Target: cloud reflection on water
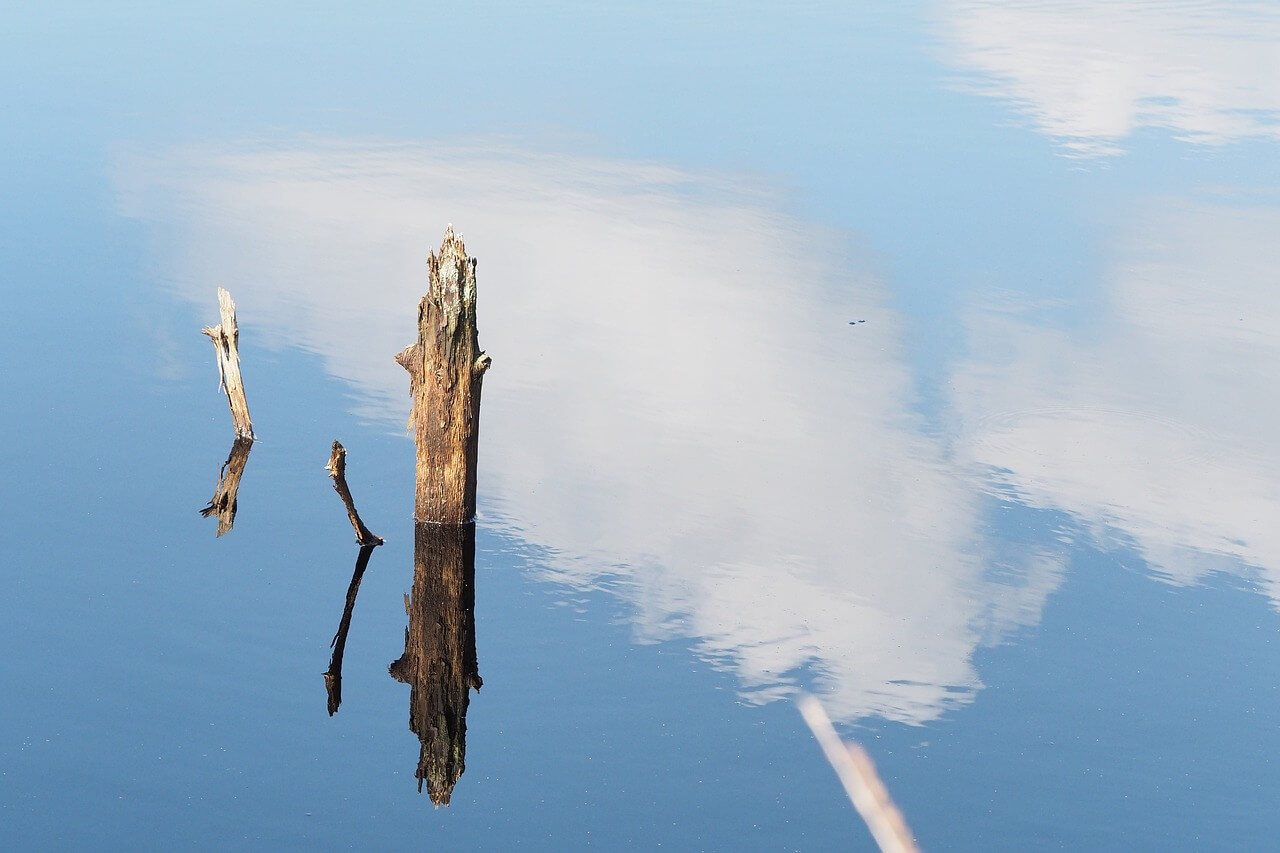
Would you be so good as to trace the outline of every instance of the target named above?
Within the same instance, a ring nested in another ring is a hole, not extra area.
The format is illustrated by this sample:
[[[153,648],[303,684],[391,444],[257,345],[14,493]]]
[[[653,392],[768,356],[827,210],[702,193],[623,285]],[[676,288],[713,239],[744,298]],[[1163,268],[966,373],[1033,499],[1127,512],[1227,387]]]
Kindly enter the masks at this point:
[[[204,303],[217,283],[232,289],[254,334],[321,354],[330,373],[352,383],[359,412],[401,430],[407,414],[407,383],[391,356],[412,338],[414,307],[425,286],[425,254],[452,220],[478,259],[480,336],[496,365],[486,378],[480,460],[481,519],[546,550],[545,577],[577,586],[606,585],[632,600],[642,637],[692,637],[700,652],[735,671],[749,694],[760,701],[785,692],[806,667],[816,673],[834,715],[846,721],[869,715],[924,722],[968,698],[981,684],[971,662],[975,647],[1034,621],[1060,574],[1055,558],[1016,554],[1017,571],[995,578],[984,573],[977,493],[950,470],[942,444],[926,435],[909,409],[913,388],[900,351],[898,322],[875,278],[830,266],[835,238],[776,213],[776,198],[656,166],[524,154],[501,148],[320,143],[286,149],[193,149],[123,164],[118,173],[125,212],[156,224],[157,251],[185,297]]]
[[[944,56],[956,66],[981,75],[979,90],[1010,100],[1031,116],[1039,130],[1060,141],[1068,149],[1083,156],[1119,153],[1122,140],[1141,127],[1166,127],[1185,140],[1216,145],[1248,138],[1280,140],[1280,7],[1262,3],[1207,3],[1202,0],[1163,0],[1156,2],[1065,2],[1060,0],[952,0],[941,5],[939,15]]]
[[[1280,339],[1280,301],[1275,271],[1280,268],[1280,209],[1160,198],[1139,211],[1117,237],[1103,320],[1087,331],[1057,331],[1012,309],[975,314],[971,326],[974,354],[954,374],[955,406],[965,429],[959,453],[989,468],[1027,504],[1068,510],[1100,538],[1135,545],[1153,570],[1175,583],[1189,584],[1218,569],[1257,579],[1279,609],[1280,600],[1280,458],[1274,443],[1280,424]]]

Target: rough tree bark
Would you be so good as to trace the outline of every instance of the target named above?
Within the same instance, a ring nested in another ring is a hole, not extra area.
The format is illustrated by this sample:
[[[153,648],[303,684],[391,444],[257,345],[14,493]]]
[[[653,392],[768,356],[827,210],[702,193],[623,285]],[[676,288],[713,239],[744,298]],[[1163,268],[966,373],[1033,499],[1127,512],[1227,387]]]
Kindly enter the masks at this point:
[[[452,790],[465,769],[466,716],[470,691],[482,688],[477,661],[474,618],[475,524],[455,525],[420,523],[415,525],[415,573],[412,594],[405,599],[408,618],[404,654],[388,667],[395,680],[410,684],[410,728],[420,739],[420,753],[416,774],[419,792],[425,780],[432,803],[449,805]]]
[[[218,292],[221,320],[219,326],[203,328],[203,333],[211,338],[216,350],[221,388],[227,395],[236,436],[252,441],[254,436],[240,371],[238,349],[238,330],[234,303],[229,293],[220,287]]]
[[[476,321],[476,263],[450,225],[445,233],[439,254],[432,253],[428,258],[429,286],[418,307],[418,340],[396,356],[396,361],[409,371],[417,461],[415,515],[416,521],[455,524],[471,522],[475,515],[478,436],[482,378],[491,361],[479,348]]]

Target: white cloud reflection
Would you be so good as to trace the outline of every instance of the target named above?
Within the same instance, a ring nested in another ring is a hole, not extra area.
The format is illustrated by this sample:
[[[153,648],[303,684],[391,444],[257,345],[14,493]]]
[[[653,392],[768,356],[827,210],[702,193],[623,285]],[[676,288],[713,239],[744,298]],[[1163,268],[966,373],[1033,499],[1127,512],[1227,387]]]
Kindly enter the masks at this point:
[[[993,469],[1027,504],[1068,510],[1104,540],[1119,540],[1138,548],[1153,570],[1175,583],[1190,585],[1214,569],[1237,572],[1257,581],[1280,610],[1280,456],[1275,437],[1280,430],[1280,291],[1276,271],[1280,269],[1280,210],[1260,205],[1242,206],[1161,199],[1139,213],[1118,239],[1102,322],[1088,331],[1059,332],[1012,312],[991,312],[974,317],[974,359],[959,368],[954,382],[956,406],[967,433],[960,453]]]
[[[1045,132],[1076,153],[1090,155],[1117,153],[1122,140],[1141,126],[1170,128],[1182,140],[1218,144],[1254,137],[1280,140],[1280,7],[1269,3],[1216,3],[1193,0],[1065,2],[1061,0],[952,0],[939,7],[944,49],[949,61],[984,78],[979,89],[1013,101]]]
[[[978,550],[976,493],[949,470],[941,445],[924,434],[908,409],[912,384],[900,356],[898,322],[874,278],[830,267],[834,239],[774,212],[772,198],[661,167],[522,154],[502,149],[316,144],[284,150],[194,149],[122,165],[118,178],[125,212],[154,223],[161,265],[186,296],[206,305],[218,283],[235,293],[246,329],[321,354],[330,373],[351,383],[361,413],[402,430],[407,410],[407,379],[390,358],[413,336],[414,307],[425,286],[423,257],[452,220],[479,261],[481,343],[495,358],[485,383],[481,457],[481,512],[485,520],[547,550],[546,575],[572,585],[606,584],[635,603],[637,627],[644,637],[691,637],[701,652],[735,671],[748,693],[761,700],[785,692],[803,667],[817,672],[834,714],[847,721],[870,715],[921,723],[966,700],[980,685],[972,652],[1018,625],[1034,623],[1060,574],[1053,558],[1015,554],[1009,572],[989,578]]]

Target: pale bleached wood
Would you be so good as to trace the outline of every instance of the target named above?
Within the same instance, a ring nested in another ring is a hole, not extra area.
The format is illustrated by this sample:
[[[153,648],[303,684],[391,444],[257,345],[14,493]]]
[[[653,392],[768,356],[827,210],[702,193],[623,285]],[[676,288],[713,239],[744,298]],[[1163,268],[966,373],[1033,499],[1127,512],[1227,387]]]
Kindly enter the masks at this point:
[[[800,711],[839,778],[855,808],[860,814],[883,853],[920,853],[914,836],[876,771],[873,763],[863,748],[855,743],[846,743],[841,740],[821,703],[812,696],[804,696],[798,703]]]
[[[221,322],[218,326],[203,328],[203,333],[211,338],[215,348],[221,388],[227,396],[236,436],[252,440],[254,436],[242,380],[238,350],[238,331],[235,306],[230,294],[224,288],[218,288],[218,294]]]

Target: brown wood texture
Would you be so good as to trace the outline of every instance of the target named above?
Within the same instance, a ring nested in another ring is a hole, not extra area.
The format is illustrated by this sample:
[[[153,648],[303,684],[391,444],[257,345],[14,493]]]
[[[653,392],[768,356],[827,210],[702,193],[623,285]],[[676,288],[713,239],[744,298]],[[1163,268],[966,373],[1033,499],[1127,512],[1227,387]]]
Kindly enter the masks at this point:
[[[383,539],[371,533],[360,518],[345,478],[345,467],[346,451],[341,443],[336,440],[332,443],[331,456],[326,468],[333,480],[334,488],[342,500],[355,533],[357,543],[362,546],[383,544]]]
[[[215,516],[219,519],[216,536],[220,537],[232,529],[238,507],[237,498],[238,490],[253,443],[253,439],[241,437],[236,439],[227,459],[220,468],[217,488],[208,505],[200,511],[203,517]]]
[[[418,307],[418,340],[395,357],[409,373],[413,412],[411,418],[416,444],[416,484],[415,517],[417,521],[457,524],[474,520],[476,505],[476,476],[482,379],[491,359],[479,349],[476,319],[476,260],[468,257],[462,240],[448,226],[439,253],[431,253],[428,260],[429,288]]]
[[[475,524],[449,525],[418,523],[415,527],[415,573],[412,594],[405,599],[408,613],[404,654],[388,668],[393,678],[410,685],[410,728],[420,739],[420,753],[416,773],[419,792],[425,783],[432,803],[448,805],[453,788],[465,770],[466,720],[470,690],[479,690],[483,684],[478,672],[474,618]]]
[[[229,293],[224,288],[218,288],[218,294],[221,322],[218,326],[206,327],[202,330],[212,341],[216,351],[220,382],[220,387],[227,396],[236,435],[253,441],[254,436],[242,380],[238,350],[238,328],[234,303]]]

